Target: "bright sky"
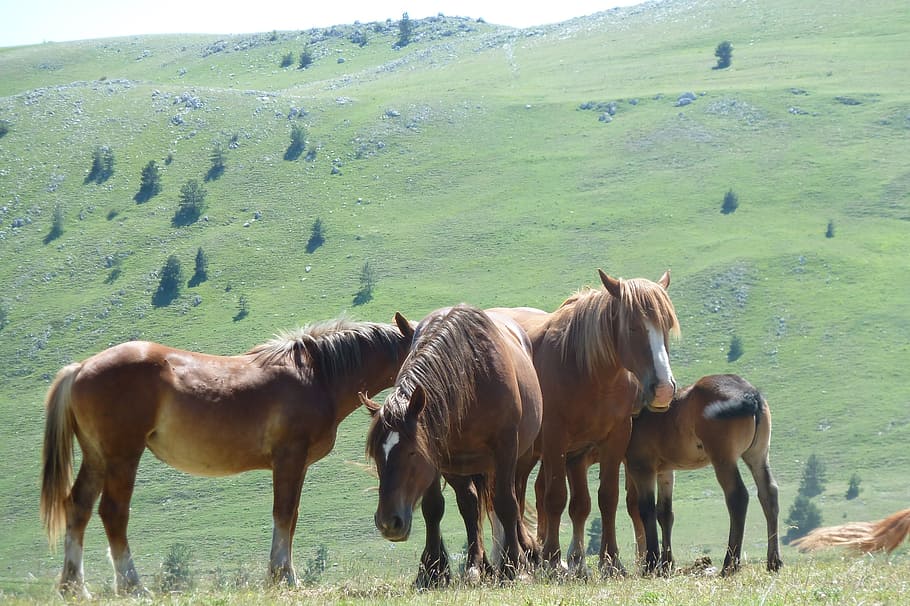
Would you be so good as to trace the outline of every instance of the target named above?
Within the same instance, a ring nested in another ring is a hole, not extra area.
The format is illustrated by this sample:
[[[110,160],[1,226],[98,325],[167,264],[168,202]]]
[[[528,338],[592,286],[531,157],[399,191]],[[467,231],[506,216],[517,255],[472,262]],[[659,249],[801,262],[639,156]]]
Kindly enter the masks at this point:
[[[638,4],[643,0],[234,0],[0,0],[0,47],[143,34],[184,33],[238,34],[282,30],[300,30],[331,25],[399,19],[405,11],[414,19],[442,14],[484,19],[488,23],[524,27],[553,23],[619,6]]]

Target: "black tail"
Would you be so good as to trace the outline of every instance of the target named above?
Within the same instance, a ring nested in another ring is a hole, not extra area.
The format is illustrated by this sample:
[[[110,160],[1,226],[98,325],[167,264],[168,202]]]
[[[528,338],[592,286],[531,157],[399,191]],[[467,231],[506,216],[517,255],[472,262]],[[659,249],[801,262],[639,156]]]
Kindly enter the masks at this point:
[[[765,405],[764,399],[759,391],[754,389],[749,389],[741,393],[738,398],[734,398],[716,401],[710,404],[705,408],[704,413],[705,418],[719,420],[752,416],[758,416]]]

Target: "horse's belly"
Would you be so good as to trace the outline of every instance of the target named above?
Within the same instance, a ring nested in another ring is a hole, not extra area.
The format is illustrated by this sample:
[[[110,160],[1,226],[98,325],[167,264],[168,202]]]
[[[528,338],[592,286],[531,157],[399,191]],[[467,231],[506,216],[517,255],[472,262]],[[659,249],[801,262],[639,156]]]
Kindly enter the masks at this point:
[[[242,440],[235,440],[224,434],[217,435],[197,430],[182,436],[180,432],[156,431],[149,435],[146,442],[148,449],[161,461],[185,473],[202,476],[222,476],[234,474],[254,469],[269,468],[268,457]]]

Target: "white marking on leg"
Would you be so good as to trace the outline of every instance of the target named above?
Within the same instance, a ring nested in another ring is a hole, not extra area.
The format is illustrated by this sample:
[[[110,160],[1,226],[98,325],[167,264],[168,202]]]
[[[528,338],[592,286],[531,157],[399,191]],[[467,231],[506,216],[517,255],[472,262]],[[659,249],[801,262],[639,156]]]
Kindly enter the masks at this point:
[[[65,578],[62,579],[64,583],[75,581],[80,584],[83,583],[84,578],[83,565],[83,547],[67,533],[65,540],[64,555],[65,553],[64,572]],[[70,577],[71,572],[75,578]]]
[[[386,461],[388,461],[390,453],[394,447],[398,444],[400,440],[400,436],[398,432],[394,431],[390,432],[382,446],[384,453]]]

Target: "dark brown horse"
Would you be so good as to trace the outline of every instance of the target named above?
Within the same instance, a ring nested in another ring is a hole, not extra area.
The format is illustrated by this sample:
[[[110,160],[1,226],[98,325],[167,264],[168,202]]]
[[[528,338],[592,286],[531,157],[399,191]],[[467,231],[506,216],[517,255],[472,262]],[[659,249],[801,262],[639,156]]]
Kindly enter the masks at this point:
[[[389,541],[404,541],[410,536],[413,509],[420,500],[427,527],[426,546],[421,558],[418,586],[445,584],[450,578],[448,559],[439,529],[444,507],[440,484],[441,475],[454,487],[468,533],[469,553],[466,571],[482,572],[486,564],[479,528],[486,487],[490,492],[497,540],[503,550],[499,571],[508,578],[523,568],[535,544],[520,515],[521,505],[515,486],[519,458],[529,457],[541,423],[542,398],[530,354],[530,344],[521,328],[509,318],[464,305],[433,311],[417,326],[411,352],[403,364],[394,389],[382,406],[367,402],[374,415],[367,439],[367,455],[375,461],[380,481],[375,524]]]
[[[552,567],[560,566],[559,522],[567,500],[567,460],[593,450],[599,454],[600,472],[599,503],[604,524],[599,563],[605,572],[622,571],[614,525],[619,497],[619,470],[629,441],[632,414],[643,407],[667,408],[677,387],[669,365],[667,339],[679,331],[675,311],[666,291],[670,279],[667,271],[657,283],[644,279],[617,280],[599,271],[604,289],[585,288],[569,298],[552,314],[532,308],[495,309],[516,319],[527,332],[533,345],[534,361],[544,399],[543,421],[536,448],[542,462],[537,484],[538,538],[543,540],[542,556]],[[567,554],[570,568],[584,567],[583,533],[585,522],[591,507],[586,484],[583,490],[574,491],[569,513],[581,540],[574,539]],[[519,469],[519,486],[524,486],[533,465]]]
[[[273,533],[269,570],[272,580],[296,585],[291,549],[301,491],[308,466],[331,452],[339,423],[360,405],[358,392],[376,392],[391,385],[413,337],[390,325],[338,320],[310,326],[292,334],[285,334],[242,355],[226,357],[184,351],[149,342],[126,342],[60,370],[48,394],[40,510],[52,546],[65,527],[65,556],[60,588],[64,593],[85,594],[82,558],[84,532],[96,500],[101,496],[99,512],[108,538],[117,591],[140,592],[142,587],[132,559],[126,535],[129,510],[139,461],[146,447],[162,461],[187,473],[208,476],[222,476],[257,469],[273,470]],[[74,484],[72,478],[74,434],[82,450],[82,462]]]
[[[749,382],[738,375],[708,375],[680,392],[666,413],[644,411],[634,420],[632,436],[626,455],[627,483],[627,508],[632,519],[639,551],[647,571],[672,568],[673,560],[671,536],[673,522],[672,495],[675,469],[696,469],[711,465],[723,490],[730,519],[728,546],[722,570],[722,574],[731,574],[739,568],[749,495],[736,464],[741,457],[752,473],[767,524],[767,570],[776,572],[781,566],[778,535],[778,487],[772,475],[769,463],[771,416],[766,400]],[[658,552],[657,522],[662,529],[663,553]],[[655,483],[658,488],[655,507]]]

